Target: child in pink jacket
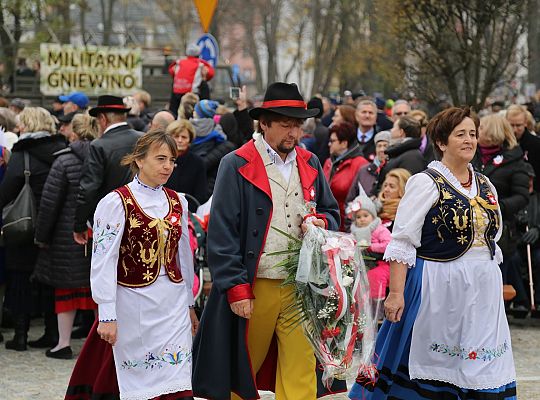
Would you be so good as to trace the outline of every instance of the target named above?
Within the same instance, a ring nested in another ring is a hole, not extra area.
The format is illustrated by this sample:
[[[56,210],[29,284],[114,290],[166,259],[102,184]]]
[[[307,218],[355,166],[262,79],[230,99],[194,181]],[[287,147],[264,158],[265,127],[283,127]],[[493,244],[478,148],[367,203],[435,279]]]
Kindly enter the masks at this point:
[[[365,193],[360,187],[360,195],[348,204],[346,212],[352,220],[351,230],[357,241],[358,245],[362,247],[364,254],[372,256],[376,259],[376,266],[370,269],[367,273],[370,286],[370,296],[375,304],[385,299],[386,290],[389,284],[390,272],[389,264],[381,259],[391,239],[391,232],[382,224],[380,219],[377,215],[376,207],[374,203]]]

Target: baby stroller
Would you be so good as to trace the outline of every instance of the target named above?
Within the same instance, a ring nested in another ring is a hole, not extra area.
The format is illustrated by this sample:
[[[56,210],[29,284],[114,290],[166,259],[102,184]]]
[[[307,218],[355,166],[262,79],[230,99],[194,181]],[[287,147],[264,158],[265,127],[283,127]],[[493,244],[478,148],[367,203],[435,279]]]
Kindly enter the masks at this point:
[[[202,314],[207,295],[205,294],[204,290],[205,282],[210,280],[207,273],[204,273],[208,270],[207,265],[206,242],[206,236],[207,218],[205,218],[203,214],[199,215],[190,211],[188,212],[188,224],[190,232],[190,239],[191,245],[194,255],[194,267],[195,277],[193,287],[193,292],[195,303],[195,308],[198,315]],[[184,194],[187,199],[197,205],[198,209],[202,208],[200,202],[195,198],[188,194]]]

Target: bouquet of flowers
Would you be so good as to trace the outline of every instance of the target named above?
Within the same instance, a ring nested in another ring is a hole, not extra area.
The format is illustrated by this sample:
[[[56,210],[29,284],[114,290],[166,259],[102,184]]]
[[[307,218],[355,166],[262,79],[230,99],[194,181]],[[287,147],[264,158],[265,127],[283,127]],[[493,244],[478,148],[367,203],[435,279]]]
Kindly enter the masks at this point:
[[[323,368],[323,383],[329,388],[334,378],[341,379],[357,378],[359,371],[369,376],[376,332],[376,325],[371,308],[366,270],[360,252],[353,235],[330,231],[308,224],[308,229],[302,240],[277,229],[273,228],[289,238],[289,249],[273,254],[287,254],[288,258],[275,266],[284,268],[288,275],[283,284],[294,285],[295,302],[290,310],[289,319],[291,325],[301,324],[318,360]]]

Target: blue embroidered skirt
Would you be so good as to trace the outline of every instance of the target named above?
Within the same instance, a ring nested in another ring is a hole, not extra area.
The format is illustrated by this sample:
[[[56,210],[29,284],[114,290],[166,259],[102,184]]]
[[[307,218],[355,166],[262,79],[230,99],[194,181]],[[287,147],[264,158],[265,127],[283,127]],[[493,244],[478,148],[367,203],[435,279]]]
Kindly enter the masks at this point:
[[[401,321],[397,323],[391,323],[385,320],[378,334],[375,351],[375,359],[379,376],[374,388],[359,381],[353,386],[349,394],[350,399],[367,400],[399,399],[410,400],[430,399],[435,400],[460,400],[464,399],[487,400],[508,400],[517,399],[515,382],[497,388],[476,390],[462,388],[442,381],[410,379],[408,367],[413,327],[421,302],[423,269],[424,261],[418,258],[414,268],[409,269],[404,290],[405,306]]]

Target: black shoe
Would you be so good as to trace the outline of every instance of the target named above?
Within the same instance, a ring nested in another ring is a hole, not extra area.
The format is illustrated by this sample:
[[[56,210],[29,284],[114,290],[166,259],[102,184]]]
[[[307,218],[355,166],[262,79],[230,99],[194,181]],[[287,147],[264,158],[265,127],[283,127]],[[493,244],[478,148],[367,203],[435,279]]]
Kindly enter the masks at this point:
[[[26,335],[23,335],[15,334],[12,340],[8,341],[6,341],[5,346],[5,348],[9,350],[22,351],[26,351],[27,349],[27,339]]]
[[[70,346],[68,346],[53,352],[52,353],[51,349],[47,350],[45,354],[46,354],[46,357],[57,359],[64,359],[68,360],[73,358],[73,354],[72,350]]]
[[[79,339],[86,338],[90,332],[91,326],[83,325],[72,331],[71,336],[72,339]]]
[[[515,317],[513,318],[520,319],[524,319],[528,316],[529,311],[527,307],[523,305],[517,305],[509,310],[509,313]]]
[[[35,348],[51,348],[55,346],[58,342],[58,337],[51,337],[50,335],[44,334],[39,339],[32,341],[28,341],[28,346]]]

